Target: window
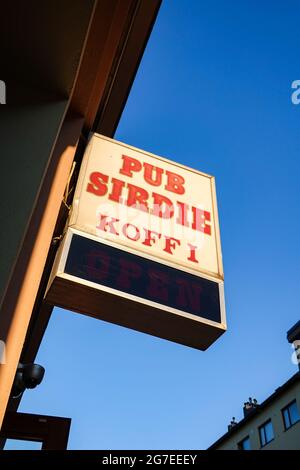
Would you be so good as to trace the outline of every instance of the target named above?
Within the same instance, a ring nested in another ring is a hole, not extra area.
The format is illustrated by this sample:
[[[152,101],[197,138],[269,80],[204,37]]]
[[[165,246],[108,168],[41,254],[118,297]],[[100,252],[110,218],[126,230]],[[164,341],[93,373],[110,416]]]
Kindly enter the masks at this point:
[[[284,422],[285,430],[289,429],[289,428],[300,420],[300,417],[297,405],[296,400],[292,402],[282,410],[282,414]]]
[[[238,443],[238,449],[241,450],[251,450],[250,441],[250,439],[248,435],[247,437],[243,439],[243,440]]]
[[[266,445],[274,439],[274,435],[273,426],[271,420],[269,420],[261,426],[259,427],[259,431],[261,447],[265,446]]]

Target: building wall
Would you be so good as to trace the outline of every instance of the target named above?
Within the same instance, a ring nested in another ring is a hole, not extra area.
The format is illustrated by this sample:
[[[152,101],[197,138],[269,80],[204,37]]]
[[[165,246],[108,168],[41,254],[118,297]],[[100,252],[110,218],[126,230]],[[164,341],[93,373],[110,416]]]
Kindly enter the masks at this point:
[[[249,435],[252,450],[256,450],[261,448],[258,427],[271,418],[272,421],[275,439],[262,448],[262,450],[300,450],[300,421],[287,430],[285,429],[281,410],[291,402],[296,399],[299,413],[300,413],[300,383],[299,381],[290,386],[292,387],[282,395],[278,397],[263,410],[259,412],[243,426],[231,435],[216,448],[216,450],[237,450],[239,442]]]
[[[1,148],[0,171],[1,229],[0,244],[0,339],[5,345],[5,362],[0,360],[0,427],[4,415],[18,363],[50,244],[64,189],[70,169],[65,165],[65,178],[61,196],[56,202],[57,213],[52,212],[52,224],[46,210],[49,198],[45,187],[52,189],[52,180],[48,183],[50,166],[52,169],[53,156],[63,128],[85,45],[96,0],[67,0],[63,2],[57,0],[41,2],[30,0],[25,2],[18,2],[18,9],[14,2],[1,2],[1,11],[4,21],[0,33],[2,49],[1,78],[6,83],[6,104],[0,107],[0,132]],[[65,147],[57,161],[63,166],[69,146],[74,150],[82,126],[82,122],[75,137],[64,142]],[[41,232],[42,225],[47,228]],[[56,174],[53,170],[53,181]]]

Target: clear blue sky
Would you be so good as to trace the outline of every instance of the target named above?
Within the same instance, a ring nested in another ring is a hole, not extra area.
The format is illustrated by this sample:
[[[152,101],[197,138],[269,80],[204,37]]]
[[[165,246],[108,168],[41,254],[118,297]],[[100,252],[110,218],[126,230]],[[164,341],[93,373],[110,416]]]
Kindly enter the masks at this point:
[[[300,172],[299,141],[300,107],[291,103],[291,81],[300,79],[299,58],[300,31],[299,24],[299,1],[231,0],[204,1],[164,0],[115,137],[119,140],[214,175],[216,179],[224,263],[228,331],[206,353],[60,309],[55,309],[36,361],[46,367],[44,382],[37,389],[25,392],[20,411],[72,417],[69,449],[199,449],[207,447],[225,432],[232,415],[241,420],[243,402],[250,396],[262,401],[297,370],[291,361],[291,349],[286,340],[286,332],[300,317],[299,293],[300,261],[299,239],[300,225],[299,176]]]

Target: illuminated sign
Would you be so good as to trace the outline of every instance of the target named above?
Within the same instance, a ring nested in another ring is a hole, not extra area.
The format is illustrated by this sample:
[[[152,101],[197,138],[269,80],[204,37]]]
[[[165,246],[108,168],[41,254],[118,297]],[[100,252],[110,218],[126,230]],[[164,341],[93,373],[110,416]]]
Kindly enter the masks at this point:
[[[212,177],[99,135],[95,134],[91,137],[84,157],[76,189],[68,228],[54,265],[46,297],[48,302],[104,320],[200,349],[205,349],[226,330],[223,284],[223,275],[214,181]]]
[[[89,142],[83,162],[75,194],[72,213],[69,225],[86,233],[118,243],[166,261],[185,266],[218,279],[223,279],[223,274],[215,191],[215,185],[213,177],[98,135],[94,134]]]

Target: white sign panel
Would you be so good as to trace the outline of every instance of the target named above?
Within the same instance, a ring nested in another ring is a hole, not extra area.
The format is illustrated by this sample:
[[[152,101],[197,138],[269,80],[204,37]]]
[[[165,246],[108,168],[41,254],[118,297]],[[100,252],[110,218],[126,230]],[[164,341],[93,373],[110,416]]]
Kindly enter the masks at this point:
[[[186,267],[206,277],[222,281],[223,275],[214,178],[208,175],[97,134],[93,134],[89,142],[83,161],[75,194],[69,226],[103,240],[109,240],[145,255],[157,261]]]

